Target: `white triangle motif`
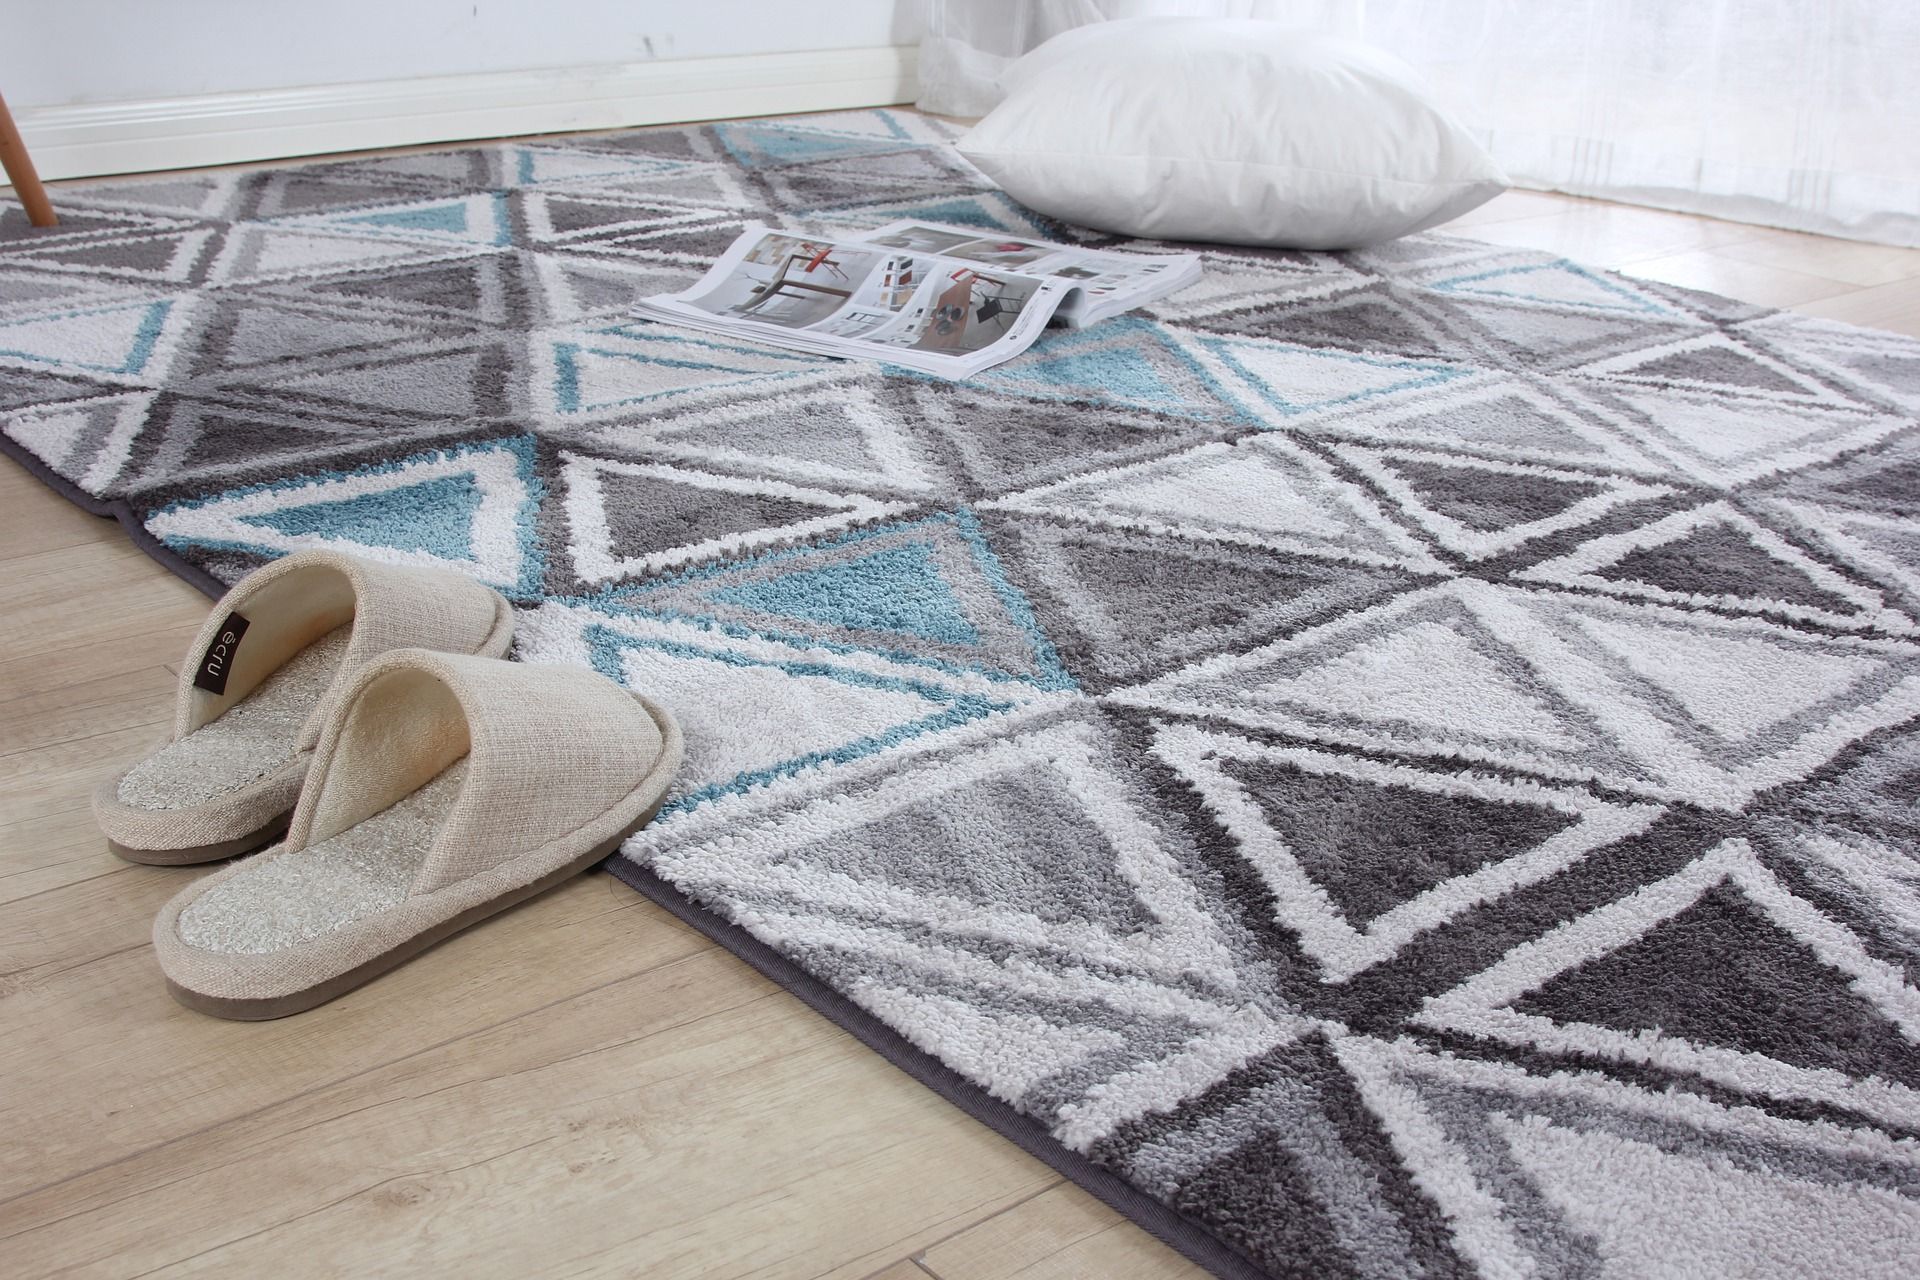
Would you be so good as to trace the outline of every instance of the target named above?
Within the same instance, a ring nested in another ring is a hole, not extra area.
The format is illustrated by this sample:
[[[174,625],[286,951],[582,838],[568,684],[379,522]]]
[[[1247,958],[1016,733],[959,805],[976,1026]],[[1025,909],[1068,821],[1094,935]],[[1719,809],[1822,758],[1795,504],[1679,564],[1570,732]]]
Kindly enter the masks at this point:
[[[1833,1277],[1899,1273],[1895,1241],[1920,1239],[1920,1202],[1876,1188],[1807,1181],[1745,1169],[1722,1159],[1702,1160],[1601,1130],[1576,1130],[1532,1116],[1526,1122],[1499,1115],[1490,1118],[1515,1157],[1574,1229],[1593,1238],[1608,1275],[1709,1275],[1723,1273],[1734,1260],[1758,1269]]]
[[[1611,311],[1643,313],[1665,311],[1625,285],[1599,279],[1566,263],[1556,263],[1546,266],[1521,268],[1470,278],[1439,282],[1435,287],[1443,291],[1552,303],[1560,303]]]
[[[1571,750],[1579,744],[1554,728],[1555,715],[1515,683],[1462,635],[1438,622],[1422,621],[1337,654],[1299,674],[1261,683],[1248,691],[1248,696],[1262,701],[1297,704],[1320,712],[1359,718],[1371,722],[1410,722],[1430,731],[1455,731],[1469,724],[1481,735],[1526,740],[1556,750]]]
[[[1626,662],[1635,673],[1674,697],[1701,725],[1722,736],[1741,742],[1848,690],[1885,666],[1883,662],[1861,656],[1831,652],[1807,653],[1766,641],[1588,615],[1578,618],[1581,628]]]
[[[62,368],[124,376],[141,374],[147,368],[175,303],[164,301],[144,301],[86,309],[0,323],[0,362],[12,358]]]
[[[1277,343],[1218,340],[1202,344],[1224,355],[1255,381],[1262,392],[1289,410],[1302,410],[1369,397],[1460,376],[1463,371],[1454,366],[1432,362],[1366,357]]]
[[[982,505],[1115,525],[1172,531],[1184,536],[1322,554],[1369,563],[1434,571],[1442,567],[1420,544],[1393,524],[1368,497],[1333,473],[1326,463],[1275,434],[1231,445],[1210,442],[1171,457],[1075,477]]]
[[[1096,1053],[1120,1047],[1126,1040],[1119,1032],[1104,1027],[1070,1024],[1058,1025],[1034,1014],[980,1007],[946,996],[875,984],[857,991],[858,1001],[894,1026],[916,1027],[926,1049],[1000,1098],[1015,1101],[1042,1079],[1073,1066]]]
[[[827,674],[800,674],[778,664],[733,660],[720,651],[710,656],[644,645],[624,649],[620,659],[625,683],[675,707],[699,708],[697,714],[683,716],[687,757],[675,784],[678,794],[689,794],[767,772],[786,762],[821,755],[841,747],[939,714],[947,705],[912,690],[839,680]]]

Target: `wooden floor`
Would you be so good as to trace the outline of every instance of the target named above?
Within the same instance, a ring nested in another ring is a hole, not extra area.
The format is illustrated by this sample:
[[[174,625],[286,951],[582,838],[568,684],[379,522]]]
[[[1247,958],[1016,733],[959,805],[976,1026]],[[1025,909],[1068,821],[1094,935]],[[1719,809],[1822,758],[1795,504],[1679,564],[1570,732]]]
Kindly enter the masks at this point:
[[[1198,1274],[1170,1251],[896,1070],[741,963],[606,876],[591,875],[461,936],[361,992],[294,1019],[259,1025],[224,1023],[179,1009],[164,993],[147,944],[151,915],[196,872],[131,866],[109,856],[87,815],[87,794],[110,770],[164,738],[179,659],[207,603],[133,548],[115,524],[82,514],[0,459],[0,1274],[373,1274],[734,1276],[976,1280],[1080,1276],[1111,1280]],[[1656,279],[1920,336],[1920,254],[1534,193],[1510,193],[1466,217],[1454,229],[1489,241],[1542,248]]]

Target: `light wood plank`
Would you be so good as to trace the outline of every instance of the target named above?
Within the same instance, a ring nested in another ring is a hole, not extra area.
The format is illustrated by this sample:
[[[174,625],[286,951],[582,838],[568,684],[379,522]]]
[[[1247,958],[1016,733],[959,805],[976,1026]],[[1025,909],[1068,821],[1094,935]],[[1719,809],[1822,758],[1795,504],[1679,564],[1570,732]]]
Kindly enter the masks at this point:
[[[1920,277],[1920,249],[1889,246],[1770,228],[1755,228],[1749,237],[1718,247],[1715,252],[1727,258],[1838,280],[1857,287],[1869,287]]]
[[[0,1198],[65,1178],[229,1120],[588,990],[712,948],[710,944],[605,876],[585,877],[458,936],[366,989],[295,1019],[259,1025],[222,1022],[180,1009],[166,994],[148,944],[153,912],[195,874],[188,870],[132,867],[0,908],[10,989],[0,999],[0,1076],[10,1083],[0,1102],[0,1128],[10,1139],[0,1154]],[[103,1111],[100,1098],[122,1103]]]
[[[61,812],[0,826],[0,905],[49,892],[57,888],[113,873],[126,865],[109,853],[83,802]]]
[[[316,1274],[424,1274],[820,1275],[852,1256],[877,1253],[969,1208],[980,1217],[1050,1182],[1052,1174],[923,1090],[727,955],[710,949],[419,1051],[394,1063],[89,1172],[9,1205],[8,1252],[29,1271],[52,1264],[125,1273],[215,1269],[230,1275],[274,1274],[291,1257]],[[249,1054],[227,1067],[204,1063],[193,1089],[223,1092],[267,1066]],[[300,1041],[317,1052],[333,1038],[315,1026]],[[418,990],[388,1006],[417,1009]]]
[[[12,1022],[5,1000],[54,985],[61,975],[148,944],[153,913],[196,873],[179,869],[136,866],[114,857],[102,847],[94,875],[0,905],[0,1028]],[[0,1180],[0,1197],[6,1193]]]
[[[1848,323],[1895,332],[1920,339],[1920,278],[1900,281],[1819,300],[1795,307],[1796,311]]]
[[[181,616],[205,616],[208,598],[171,574],[153,571],[160,567],[120,532],[114,539],[26,553],[15,552],[0,563],[8,575],[8,626],[15,629],[18,611],[58,609],[65,620],[77,622],[155,597],[180,606]],[[44,507],[61,500],[43,490],[19,501]],[[122,633],[127,633],[127,619],[119,618]],[[44,611],[35,618],[44,621]]]
[[[170,660],[158,665],[177,681],[179,661],[200,626],[197,618],[169,626],[159,626],[133,634],[120,634],[63,646],[53,652],[0,659],[0,705],[41,692],[152,668],[157,658],[169,655]]]
[[[67,542],[58,533],[71,506],[9,461],[0,471],[5,483],[22,489],[8,500],[9,509],[25,516],[21,539],[0,549],[0,570],[8,581],[9,607],[0,617],[0,902],[11,902],[116,872],[126,865],[108,855],[87,811],[88,795],[112,771],[166,739],[178,675],[156,659],[165,656],[177,662],[207,611],[205,597],[165,572],[130,543],[116,524],[87,518],[109,537],[99,541]],[[0,990],[20,979],[0,979]]]
[[[53,547],[35,547],[24,542],[4,548],[4,561],[15,594],[27,603],[42,604],[73,595],[74,574],[95,574],[89,587],[154,582],[152,574],[142,571],[142,564],[152,564],[152,558],[135,546],[116,524],[103,524],[99,527],[116,536]],[[70,509],[59,494],[28,479],[12,500],[30,513],[46,516]]]
[[[931,1274],[911,1259],[906,1259],[869,1275],[868,1280],[929,1280]]]
[[[56,506],[42,504],[0,503],[0,548],[28,548],[39,550],[124,538],[115,521],[92,515],[67,502],[55,498]],[[9,457],[0,457],[0,468],[27,476],[19,464]]]
[[[1719,294],[1759,305],[1784,308],[1853,291],[1856,287],[1846,282],[1731,257],[1716,249],[1690,251],[1627,263],[1619,268],[1624,275]]]
[[[206,598],[153,564],[154,577],[121,586],[103,582],[97,590],[79,589],[88,579],[81,575],[70,582],[64,598],[23,604],[0,617],[0,653],[10,659],[51,656],[75,647],[119,641],[130,635],[141,635],[199,624],[210,607]],[[181,656],[170,649],[154,653],[156,663]]]
[[[1072,1280],[1083,1277],[1100,1277],[1104,1280],[1198,1280],[1205,1272],[1075,1185],[1064,1183],[926,1250],[917,1260],[939,1280]]]
[[[71,681],[48,688],[18,693],[1,704],[7,713],[0,720],[0,759],[114,730],[168,722],[172,716],[178,680],[161,665],[149,665],[133,671]]]
[[[1059,1176],[1049,1169],[1044,1171],[1044,1180],[1027,1184],[1019,1195],[1000,1199],[996,1203],[965,1206],[937,1222],[929,1220],[912,1232],[866,1251],[814,1276],[811,1280],[862,1280],[872,1274],[875,1267],[891,1259],[920,1266],[917,1257],[926,1249],[992,1219],[1011,1207],[1062,1183]],[[752,1280],[784,1280],[785,1273],[776,1268],[755,1273]],[[926,1280],[924,1274],[915,1280]]]
[[[1747,237],[1747,227],[1683,214],[1582,200],[1562,213],[1465,226],[1458,233],[1467,238],[1554,253],[1591,266],[1608,267],[1729,243]]]
[[[74,811],[84,804],[94,788],[114,770],[150,752],[158,742],[164,741],[171,722],[171,710],[155,709],[150,723],[94,733],[27,752],[0,757],[0,830],[13,823]]]

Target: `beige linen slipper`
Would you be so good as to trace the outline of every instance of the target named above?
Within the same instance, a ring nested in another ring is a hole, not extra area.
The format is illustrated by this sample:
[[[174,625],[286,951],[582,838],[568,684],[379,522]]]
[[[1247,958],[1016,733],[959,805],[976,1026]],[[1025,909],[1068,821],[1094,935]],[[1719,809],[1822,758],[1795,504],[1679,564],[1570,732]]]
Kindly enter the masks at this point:
[[[321,725],[344,677],[384,651],[415,646],[498,658],[511,644],[514,611],[501,595],[455,572],[382,564],[328,551],[302,551],[284,557],[245,577],[218,602],[187,652],[178,685],[172,742],[97,789],[93,812],[114,853],[131,861],[168,866],[213,861],[257,849],[283,832],[299,793]]]
[[[154,924],[155,953],[173,996],[189,1008],[231,1019],[269,1019],[303,1011],[352,990],[446,937],[595,864],[654,816],[681,761],[682,741],[676,722],[666,710],[585,668],[527,665],[402,649],[377,658],[352,676],[321,732],[309,775],[283,844],[203,878],[165,904]]]

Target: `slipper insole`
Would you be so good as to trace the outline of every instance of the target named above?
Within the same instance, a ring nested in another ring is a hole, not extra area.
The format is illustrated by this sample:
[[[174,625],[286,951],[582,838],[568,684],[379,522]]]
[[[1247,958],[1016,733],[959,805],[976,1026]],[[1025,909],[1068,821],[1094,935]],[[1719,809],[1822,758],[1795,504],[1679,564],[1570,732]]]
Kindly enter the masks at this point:
[[[250,783],[284,765],[294,754],[302,727],[335,676],[350,636],[351,626],[339,627],[303,649],[226,712],[133,767],[121,780],[117,794],[124,804],[151,810],[179,809],[201,804]]]
[[[270,851],[243,865],[247,868],[201,895],[180,914],[178,929],[183,941],[205,950],[233,954],[265,954],[307,942],[372,914],[394,907],[405,899],[463,783],[467,763],[464,757],[405,798],[329,839],[294,852]]]

